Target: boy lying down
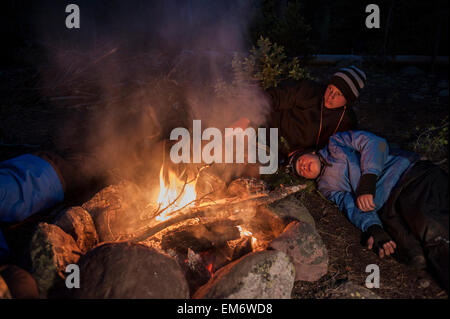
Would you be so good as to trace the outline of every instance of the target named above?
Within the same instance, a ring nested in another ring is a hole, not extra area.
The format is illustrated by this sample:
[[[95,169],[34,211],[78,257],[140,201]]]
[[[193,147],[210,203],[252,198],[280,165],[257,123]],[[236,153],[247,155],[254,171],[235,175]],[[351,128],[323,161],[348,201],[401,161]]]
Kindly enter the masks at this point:
[[[315,179],[319,190],[325,197],[336,204],[340,210],[346,213],[350,221],[363,232],[368,248],[376,251],[381,258],[395,253],[400,255],[408,265],[418,268],[426,268],[427,261],[442,285],[448,292],[449,208],[448,175],[437,166],[428,161],[420,160],[417,154],[401,150],[390,150],[387,141],[369,132],[361,131],[338,132],[330,137],[328,145],[317,152],[312,151],[294,152],[290,155],[290,166],[294,173],[308,179]]]

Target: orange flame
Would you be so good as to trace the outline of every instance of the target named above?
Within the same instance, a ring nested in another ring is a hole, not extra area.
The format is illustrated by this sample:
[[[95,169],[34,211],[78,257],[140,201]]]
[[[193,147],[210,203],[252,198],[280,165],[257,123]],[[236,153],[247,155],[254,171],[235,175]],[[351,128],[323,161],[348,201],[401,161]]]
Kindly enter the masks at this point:
[[[162,166],[160,172],[160,190],[157,202],[161,210],[165,209],[160,215],[155,218],[159,221],[164,221],[168,219],[171,212],[180,209],[184,207],[188,207],[193,205],[196,198],[196,194],[195,189],[196,180],[191,181],[185,185],[185,182],[179,179],[175,173],[169,170],[169,183],[167,186],[164,179],[164,166]],[[181,194],[179,193],[184,192]]]
[[[254,248],[256,244],[257,240],[253,235],[253,233],[247,230],[246,230],[241,226],[237,226],[238,229],[240,233],[241,238],[244,237],[251,237],[251,242],[252,248]]]

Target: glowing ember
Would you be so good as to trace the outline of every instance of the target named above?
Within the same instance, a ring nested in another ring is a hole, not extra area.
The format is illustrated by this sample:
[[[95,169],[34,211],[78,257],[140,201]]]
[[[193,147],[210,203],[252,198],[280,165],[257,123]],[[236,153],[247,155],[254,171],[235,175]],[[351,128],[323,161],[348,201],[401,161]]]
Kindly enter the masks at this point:
[[[169,185],[166,185],[164,178],[164,168],[162,165],[160,172],[160,190],[157,202],[161,210],[165,210],[155,219],[159,221],[164,221],[168,219],[171,212],[186,207],[194,205],[194,202],[196,198],[196,194],[195,189],[196,180],[191,181],[185,185],[185,181],[179,179],[176,174],[169,170]]]
[[[212,278],[213,275],[213,270],[212,272],[213,268],[213,264],[211,262],[207,267],[207,269],[211,275]]]

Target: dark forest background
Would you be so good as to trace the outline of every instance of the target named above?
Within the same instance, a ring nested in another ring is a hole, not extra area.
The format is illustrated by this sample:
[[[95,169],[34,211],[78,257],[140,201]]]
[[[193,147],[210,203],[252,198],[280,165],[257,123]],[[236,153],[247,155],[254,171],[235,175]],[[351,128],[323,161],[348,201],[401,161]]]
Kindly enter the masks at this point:
[[[309,54],[343,54],[386,55],[406,54],[435,56],[448,54],[448,1],[442,0],[427,1],[419,0],[377,0],[381,15],[381,29],[366,29],[365,24],[366,15],[365,7],[374,1],[330,0],[302,1],[298,0],[229,0],[217,1],[195,0],[129,0],[101,0],[91,1],[83,0],[63,1],[41,0],[37,1],[17,0],[3,0],[2,5],[2,14],[0,31],[3,44],[1,63],[24,62],[23,52],[30,49],[52,46],[62,46],[66,49],[91,49],[106,43],[126,45],[136,50],[158,48],[177,51],[195,45],[197,49],[202,47],[206,50],[234,50],[233,44],[228,41],[205,41],[201,44],[195,42],[198,33],[215,38],[217,29],[211,26],[216,24],[218,19],[223,19],[221,25],[242,32],[245,47],[250,48],[261,35],[284,46],[289,56],[301,56]],[[65,7],[71,3],[79,4],[81,12],[81,29],[65,29]],[[236,44],[236,48],[243,49],[240,45]]]

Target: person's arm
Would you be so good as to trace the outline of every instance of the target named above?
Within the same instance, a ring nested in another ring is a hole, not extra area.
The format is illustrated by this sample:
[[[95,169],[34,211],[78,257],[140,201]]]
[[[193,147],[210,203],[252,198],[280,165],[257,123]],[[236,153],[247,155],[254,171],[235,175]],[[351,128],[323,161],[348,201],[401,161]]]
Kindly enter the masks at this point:
[[[355,198],[350,192],[336,191],[330,193],[327,198],[337,204],[340,210],[346,213],[350,221],[364,233],[365,242],[369,249],[374,249],[382,259],[386,255],[392,254],[396,248],[396,244],[385,231],[382,226],[382,224],[376,212],[362,212],[355,204]]]
[[[360,210],[355,204],[355,197],[350,192],[340,191],[333,191],[328,194],[324,194],[326,198],[333,202],[338,206],[339,210],[345,213],[352,224],[365,233],[369,227],[373,225],[378,225],[381,227],[382,224],[376,212],[369,212],[367,213]]]
[[[346,132],[339,132],[330,137],[329,148],[340,147],[345,147],[350,148],[360,153],[361,156],[360,161],[361,171],[362,175],[367,174],[372,174],[379,176],[383,169],[384,165],[387,160],[389,153],[388,143],[384,139],[369,132],[363,131],[348,131]]]
[[[330,138],[330,147],[345,147],[350,148],[360,153],[361,177],[356,192],[356,202],[358,207],[365,212],[371,211],[375,209],[375,205],[373,200],[375,196],[377,178],[381,173],[388,156],[389,152],[388,144],[386,140],[371,133],[363,131],[350,131],[346,132],[341,132],[334,135]]]
[[[56,172],[53,168],[50,163],[39,157],[30,154],[26,154],[0,163],[0,222],[17,222],[25,219],[35,213],[51,207],[56,204],[63,201],[64,197],[64,192],[62,184]]]
[[[291,109],[295,107],[305,108],[313,106],[309,101],[314,98],[323,93],[321,84],[310,80],[303,80],[294,84],[284,85],[266,90],[266,93],[269,97],[271,101],[271,105],[272,111],[278,111]]]

